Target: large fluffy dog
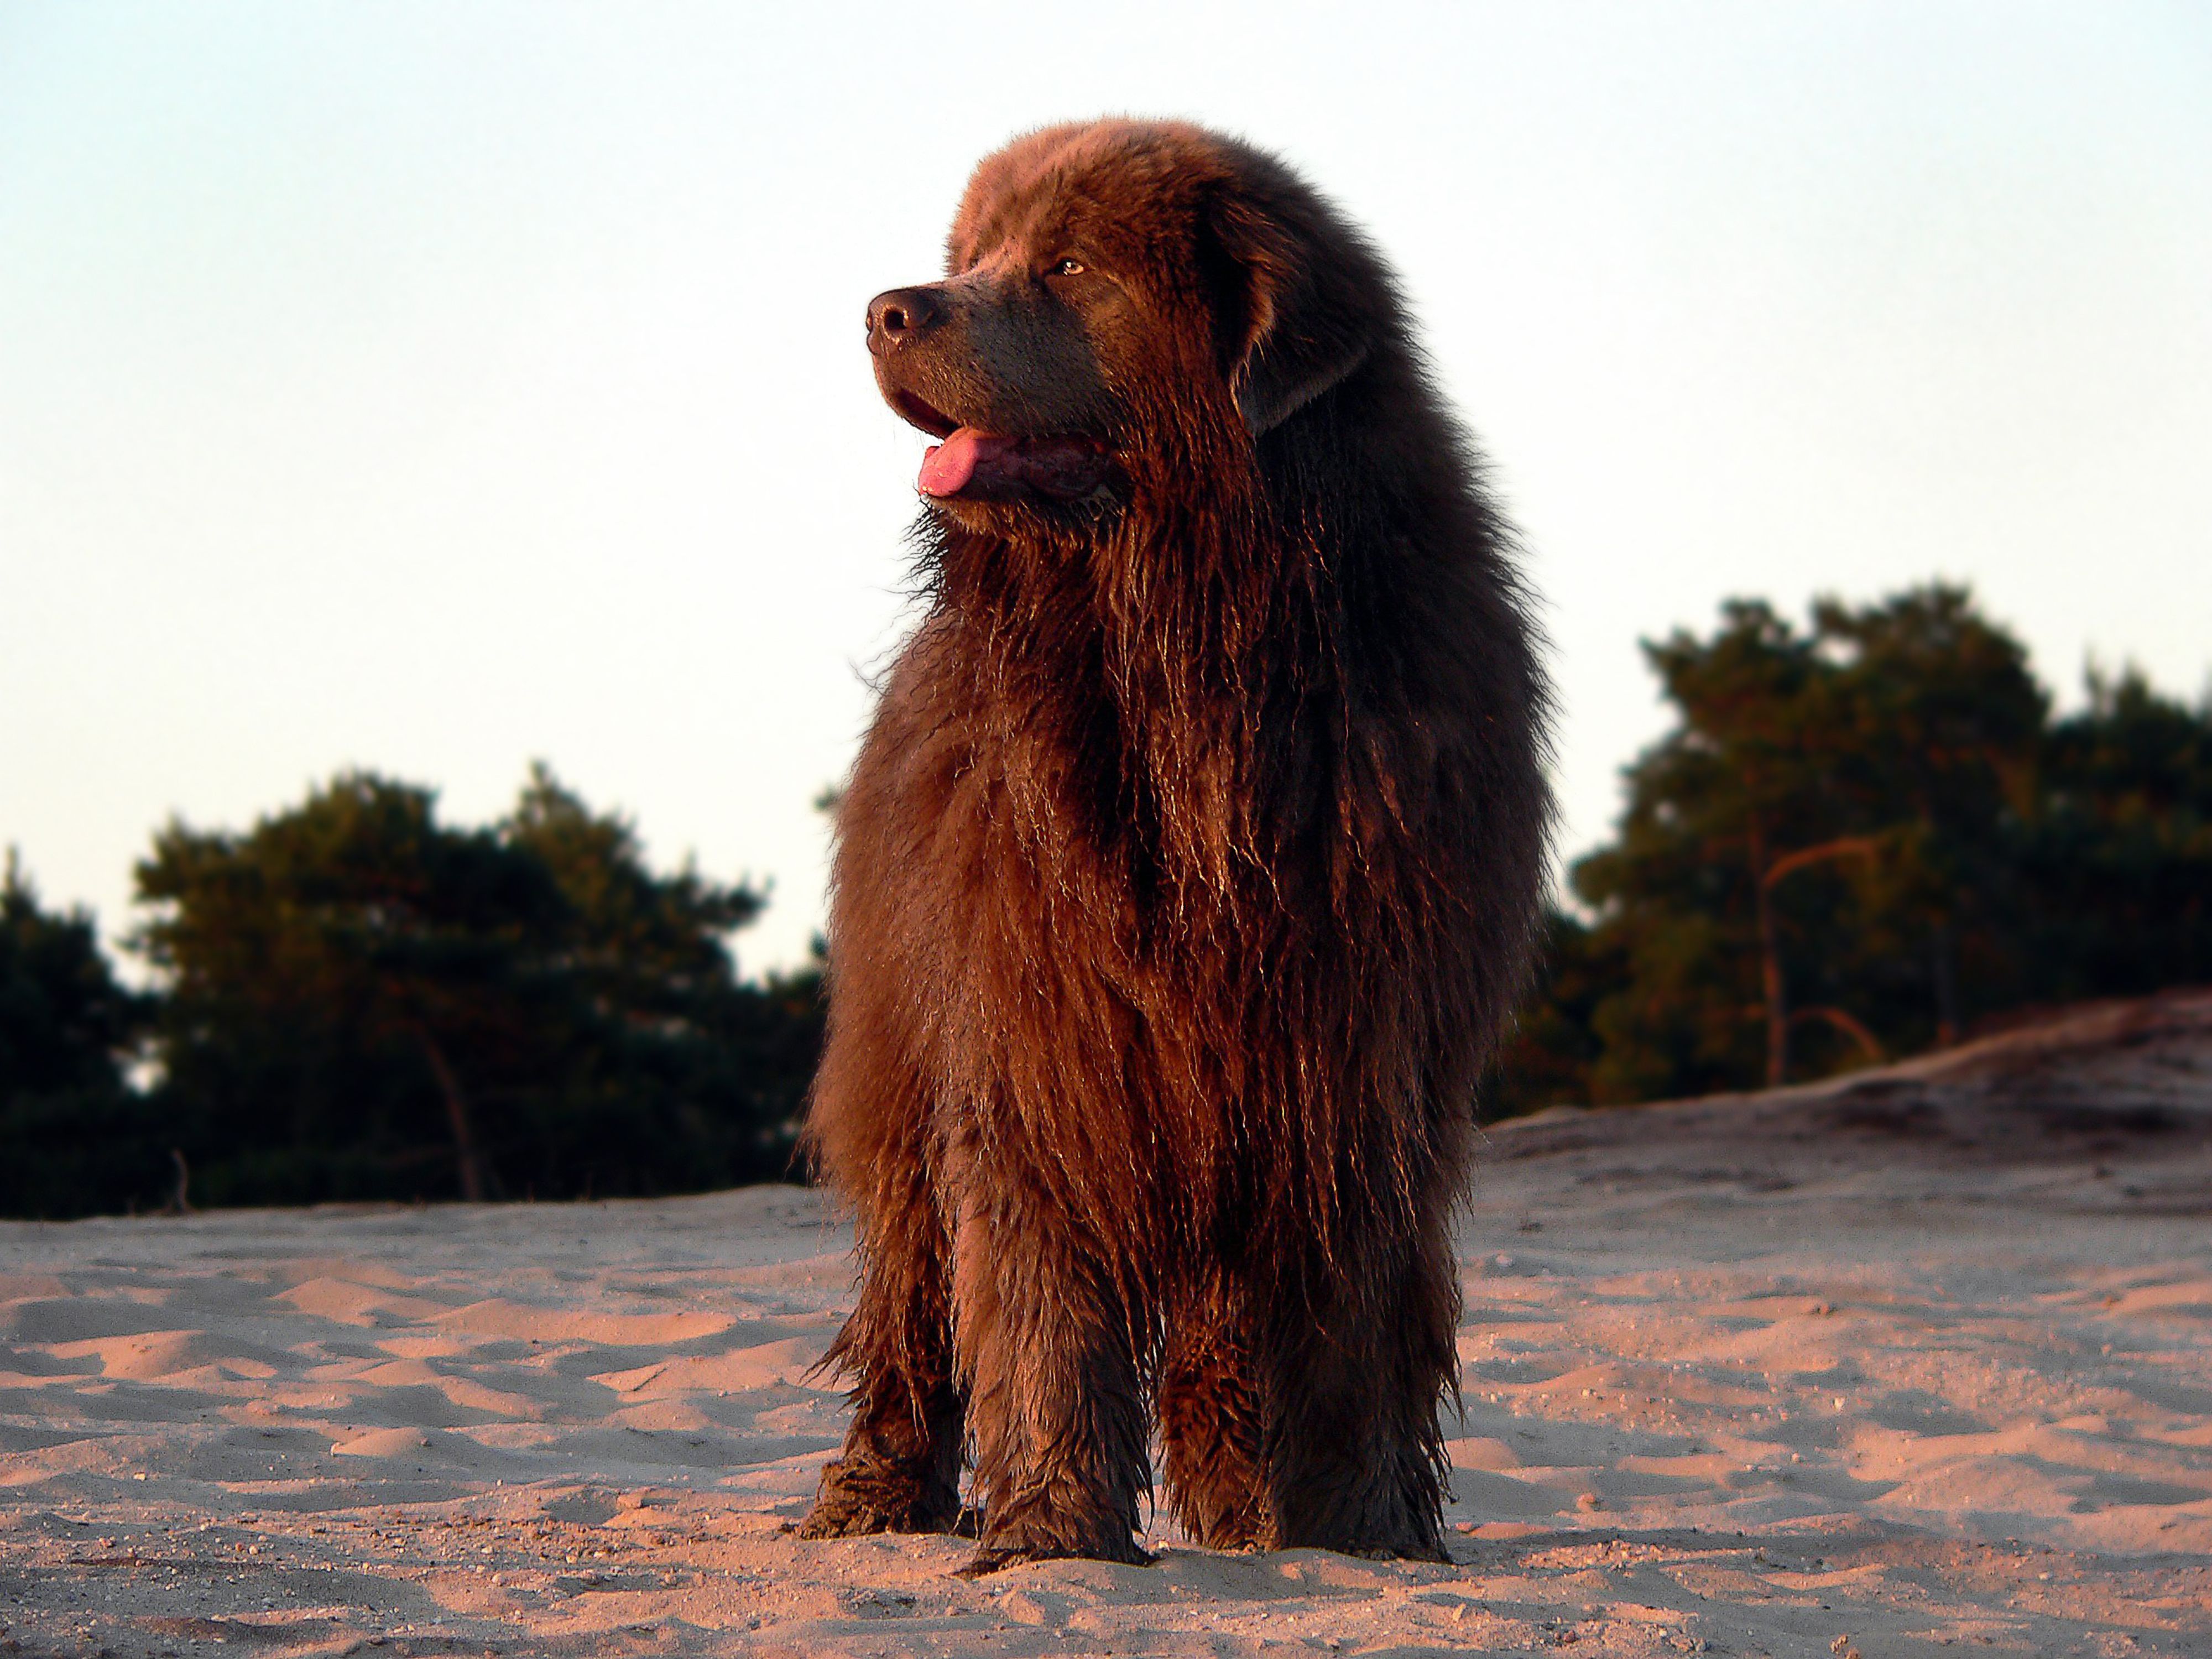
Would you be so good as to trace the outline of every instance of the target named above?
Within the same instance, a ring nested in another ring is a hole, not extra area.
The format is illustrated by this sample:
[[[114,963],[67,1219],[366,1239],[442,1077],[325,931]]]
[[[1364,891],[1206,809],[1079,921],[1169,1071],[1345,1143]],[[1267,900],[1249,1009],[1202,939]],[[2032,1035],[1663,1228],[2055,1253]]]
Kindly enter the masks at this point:
[[[854,1382],[855,1419],[804,1529],[811,1536],[954,1525],[963,1449],[973,1460],[982,1548],[972,1569],[1070,1553],[1131,1561],[1155,1427],[1174,1514],[1204,1544],[1441,1555],[1440,1395],[1453,1385],[1458,1292],[1447,1218],[1464,1173],[1475,1086],[1528,963],[1551,808],[1541,769],[1546,695],[1500,526],[1461,433],[1426,380],[1389,274],[1364,239],[1277,160],[1235,141],[1184,125],[1106,121],[1035,132],[981,164],[952,226],[945,281],[882,294],[867,310],[876,379],[891,405],[939,440],[921,470],[928,613],[893,669],[842,808],[830,933],[831,1029],[807,1131],[822,1170],[858,1210],[860,1302],[831,1352]]]

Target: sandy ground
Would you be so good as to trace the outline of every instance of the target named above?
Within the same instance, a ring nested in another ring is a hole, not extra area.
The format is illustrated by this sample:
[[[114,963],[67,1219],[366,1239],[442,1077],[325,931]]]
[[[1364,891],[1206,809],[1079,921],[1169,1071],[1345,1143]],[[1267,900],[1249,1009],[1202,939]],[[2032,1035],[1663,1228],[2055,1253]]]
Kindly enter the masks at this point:
[[[1401,1653],[1573,1650],[1582,1655],[2212,1654],[2212,995],[2121,1009],[1850,1084],[1633,1112],[1556,1114],[1492,1132],[1463,1234],[1465,1413],[1453,1416],[1452,1565],[1203,1553],[1158,1524],[1152,1568],[1051,1563],[972,1584],[949,1576],[970,1547],[940,1537],[804,1544],[788,1533],[842,1426],[839,1395],[806,1376],[848,1302],[848,1236],[807,1192],[772,1188],[649,1204],[253,1212],[0,1228],[0,1653],[186,1656],[234,1644],[274,1654]]]

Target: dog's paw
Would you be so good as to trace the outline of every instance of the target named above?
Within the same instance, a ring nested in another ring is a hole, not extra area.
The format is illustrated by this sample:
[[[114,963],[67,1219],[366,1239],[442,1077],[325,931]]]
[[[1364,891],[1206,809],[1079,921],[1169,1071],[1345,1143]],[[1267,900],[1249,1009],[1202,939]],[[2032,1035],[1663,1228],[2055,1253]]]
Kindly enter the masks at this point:
[[[1089,1548],[1034,1543],[983,1545],[969,1560],[953,1571],[955,1577],[973,1581],[1025,1563],[1057,1559],[1081,1559],[1103,1560],[1121,1565],[1152,1565],[1157,1559],[1141,1548],[1132,1539],[1121,1540],[1118,1549],[1113,1540]]]
[[[1019,1550],[981,1549],[966,1562],[953,1570],[952,1577],[970,1581],[981,1579],[1010,1567],[1042,1558],[1031,1553]]]
[[[841,1497],[826,1496],[817,1503],[803,1522],[794,1529],[801,1540],[812,1540],[870,1535],[894,1530],[893,1517],[872,1506],[844,1501]]]
[[[858,1459],[839,1459],[825,1466],[815,1504],[797,1531],[801,1539],[817,1540],[869,1535],[888,1532],[913,1533],[945,1532],[952,1528],[959,1513],[957,1498],[905,1474]]]

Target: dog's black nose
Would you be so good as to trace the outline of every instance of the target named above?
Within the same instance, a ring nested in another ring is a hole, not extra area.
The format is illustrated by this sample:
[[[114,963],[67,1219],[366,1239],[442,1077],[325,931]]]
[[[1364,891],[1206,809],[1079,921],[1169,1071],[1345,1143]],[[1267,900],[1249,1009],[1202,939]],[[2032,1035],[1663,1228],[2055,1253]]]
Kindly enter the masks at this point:
[[[880,353],[933,326],[942,314],[942,308],[933,292],[925,287],[890,290],[872,300],[866,311],[870,349]]]

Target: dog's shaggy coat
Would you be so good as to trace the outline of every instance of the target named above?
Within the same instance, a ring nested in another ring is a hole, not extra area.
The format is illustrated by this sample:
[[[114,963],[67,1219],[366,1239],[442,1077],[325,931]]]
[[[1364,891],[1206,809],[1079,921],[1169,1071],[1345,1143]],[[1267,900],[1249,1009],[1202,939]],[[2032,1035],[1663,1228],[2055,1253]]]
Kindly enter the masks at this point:
[[[1462,435],[1428,383],[1386,268],[1331,207],[1270,155],[1190,126],[1113,121],[1038,131],[981,164],[953,226],[946,281],[880,297],[869,313],[878,381],[900,411],[945,438],[923,473],[927,613],[893,667],[840,811],[830,933],[831,1025],[806,1133],[820,1169],[858,1212],[860,1300],[830,1353],[854,1381],[854,1420],[804,1529],[811,1536],[954,1526],[963,1452],[973,1461],[981,1548],[973,1569],[1069,1553],[1132,1561],[1154,1432],[1174,1515],[1203,1544],[1442,1555],[1440,1396],[1453,1385],[1459,1297],[1447,1218],[1465,1174],[1476,1085],[1528,967],[1551,811],[1542,763],[1547,697],[1502,526]]]

